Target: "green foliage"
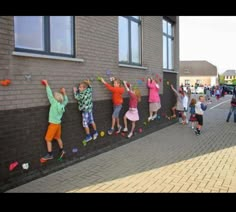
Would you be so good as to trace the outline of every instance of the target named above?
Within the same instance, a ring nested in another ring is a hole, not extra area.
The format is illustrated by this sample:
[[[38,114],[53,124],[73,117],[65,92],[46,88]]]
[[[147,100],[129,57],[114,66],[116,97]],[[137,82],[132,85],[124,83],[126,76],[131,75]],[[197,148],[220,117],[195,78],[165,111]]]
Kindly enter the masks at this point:
[[[236,85],[236,79],[233,79],[232,82],[233,85]]]
[[[218,78],[219,84],[224,84],[225,82],[224,78],[226,77],[224,75],[220,75],[219,73]]]

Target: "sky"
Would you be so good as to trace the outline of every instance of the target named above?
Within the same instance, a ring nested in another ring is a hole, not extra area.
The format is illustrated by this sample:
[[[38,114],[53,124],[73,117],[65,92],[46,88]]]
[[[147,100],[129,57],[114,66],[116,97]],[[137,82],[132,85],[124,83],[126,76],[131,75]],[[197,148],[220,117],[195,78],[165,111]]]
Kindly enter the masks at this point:
[[[179,16],[180,38],[180,60],[205,60],[211,63],[216,66],[219,74],[221,74],[225,71],[231,69],[236,69],[236,16]]]

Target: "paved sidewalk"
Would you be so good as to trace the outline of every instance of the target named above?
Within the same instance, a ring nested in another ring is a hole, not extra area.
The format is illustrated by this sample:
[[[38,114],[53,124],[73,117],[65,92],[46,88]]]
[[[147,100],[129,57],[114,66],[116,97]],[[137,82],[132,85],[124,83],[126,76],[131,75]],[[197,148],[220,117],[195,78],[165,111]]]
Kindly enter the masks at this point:
[[[207,110],[204,115],[204,124],[201,136],[196,136],[190,126],[183,126],[177,123],[128,144],[86,160],[54,173],[7,191],[8,192],[236,192],[236,125],[233,121],[233,116],[228,124],[225,120],[229,110],[231,95],[221,98],[218,102],[213,98],[213,103],[209,105]]]

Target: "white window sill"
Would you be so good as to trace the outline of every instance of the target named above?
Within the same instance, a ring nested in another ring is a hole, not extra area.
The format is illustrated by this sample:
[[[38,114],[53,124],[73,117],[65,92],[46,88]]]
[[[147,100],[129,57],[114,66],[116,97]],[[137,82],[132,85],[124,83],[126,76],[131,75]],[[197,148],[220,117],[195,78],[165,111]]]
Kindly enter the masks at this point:
[[[45,55],[41,54],[27,53],[23,52],[19,52],[13,51],[12,55],[17,56],[29,57],[38,58],[51,59],[58,60],[71,61],[80,62],[84,62],[84,59],[74,58],[63,57],[57,56]]]
[[[137,69],[141,69],[145,70],[149,68],[141,66],[129,65],[123,64],[119,64],[120,67],[132,68]]]

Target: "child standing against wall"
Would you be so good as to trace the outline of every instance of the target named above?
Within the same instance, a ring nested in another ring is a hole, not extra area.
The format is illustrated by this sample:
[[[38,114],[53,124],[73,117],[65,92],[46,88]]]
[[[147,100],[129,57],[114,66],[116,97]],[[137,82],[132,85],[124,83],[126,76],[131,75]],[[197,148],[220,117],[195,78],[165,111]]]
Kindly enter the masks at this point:
[[[86,134],[85,141],[88,142],[93,139],[94,140],[96,140],[98,133],[97,131],[95,121],[94,123],[93,113],[92,90],[91,84],[89,80],[85,80],[79,84],[79,86],[78,90],[74,87],[73,89],[74,93],[74,97],[77,101],[78,99],[78,108],[82,113],[82,123]],[[90,123],[92,126],[94,131],[93,133],[93,137],[91,136],[89,127]]]
[[[157,113],[160,108],[161,108],[161,104],[160,100],[159,91],[158,79],[155,80],[151,78],[148,78],[147,82],[147,86],[149,89],[149,114],[148,121],[154,120],[157,117]]]
[[[113,111],[112,118],[112,125],[110,129],[108,130],[108,134],[111,135],[112,135],[114,131],[115,123],[117,124],[117,129],[116,133],[120,133],[120,132],[122,128],[119,121],[119,114],[122,107],[123,102],[123,98],[122,96],[124,92],[124,87],[121,87],[121,83],[119,79],[114,78],[110,79],[113,81],[113,86],[109,84],[102,78],[101,77],[101,82],[105,85],[108,90],[112,92]]]
[[[128,132],[127,123],[127,119],[129,119],[132,123],[132,127],[130,132],[127,137],[129,138],[132,137],[134,132],[136,120],[137,121],[139,120],[139,116],[137,107],[138,103],[139,102],[141,101],[141,97],[140,90],[137,88],[131,88],[131,85],[128,86],[126,81],[123,81],[126,89],[127,90],[130,97],[129,104],[129,109],[124,116],[124,122],[125,128],[124,126],[123,132]]]
[[[54,91],[54,95],[53,95],[48,83],[47,80],[43,80],[42,82],[46,87],[47,96],[51,106],[50,105],[49,116],[49,123],[47,131],[45,138],[47,146],[47,150],[48,152],[45,156],[41,158],[44,162],[48,160],[53,159],[52,148],[52,141],[53,139],[57,140],[59,146],[60,154],[60,158],[62,158],[65,153],[63,149],[63,143],[61,139],[61,119],[65,110],[65,106],[66,106],[68,102],[68,98],[67,96],[64,88],[61,89],[61,93],[55,92]]]

